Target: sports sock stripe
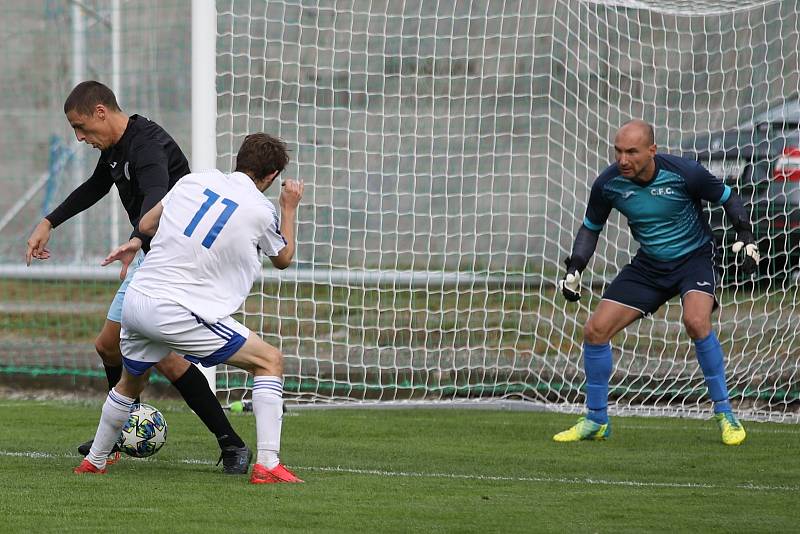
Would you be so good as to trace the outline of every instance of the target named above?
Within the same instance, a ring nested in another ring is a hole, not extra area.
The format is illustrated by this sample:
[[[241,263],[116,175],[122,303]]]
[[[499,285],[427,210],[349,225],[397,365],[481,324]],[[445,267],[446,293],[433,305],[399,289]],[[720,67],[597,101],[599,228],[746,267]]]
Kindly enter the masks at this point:
[[[278,378],[256,377],[253,384],[253,392],[259,391],[268,394],[273,394],[281,397],[283,393],[283,383],[282,379]]]
[[[134,403],[134,399],[130,399],[118,393],[112,388],[108,394],[108,399],[122,409],[130,411],[130,409]]]

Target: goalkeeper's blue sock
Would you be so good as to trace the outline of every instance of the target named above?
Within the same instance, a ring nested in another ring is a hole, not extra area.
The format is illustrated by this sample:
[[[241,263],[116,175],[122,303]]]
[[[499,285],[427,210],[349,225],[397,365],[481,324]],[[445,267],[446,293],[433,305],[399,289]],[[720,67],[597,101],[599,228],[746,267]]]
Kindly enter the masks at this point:
[[[604,424],[608,423],[607,405],[608,401],[608,387],[613,365],[612,360],[611,347],[609,343],[597,345],[584,342],[583,346],[584,368],[587,379],[586,393],[587,397],[587,419],[599,424]]]
[[[698,362],[704,375],[709,394],[714,404],[714,413],[729,412],[732,410],[728,395],[728,391],[725,378],[725,370],[723,354],[720,344],[713,330],[706,338],[694,340]]]

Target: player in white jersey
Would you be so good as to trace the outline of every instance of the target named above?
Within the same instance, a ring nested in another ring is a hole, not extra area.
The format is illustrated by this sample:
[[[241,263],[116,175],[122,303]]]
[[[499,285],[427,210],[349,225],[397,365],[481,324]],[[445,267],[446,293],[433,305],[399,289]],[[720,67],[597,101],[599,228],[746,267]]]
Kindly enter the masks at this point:
[[[90,453],[74,471],[78,473],[104,473],[108,454],[128,417],[130,406],[146,385],[145,372],[172,351],[204,366],[226,363],[254,373],[252,401],[256,421],[258,456],[249,480],[253,483],[303,482],[280,463],[278,456],[282,421],[283,358],[280,352],[230,316],[242,305],[261,269],[260,253],[266,254],[277,268],[284,269],[291,264],[296,244],[294,229],[297,208],[305,186],[302,181],[285,180],[279,199],[281,215],[263,194],[289,161],[284,141],[263,133],[246,136],[237,156],[236,171],[228,175],[216,170],[186,175],[140,222],[139,230],[148,235],[155,233],[150,251],[131,281],[123,307],[121,342],[124,368],[122,379],[108,394]],[[124,257],[126,244],[105,258],[109,262]]]

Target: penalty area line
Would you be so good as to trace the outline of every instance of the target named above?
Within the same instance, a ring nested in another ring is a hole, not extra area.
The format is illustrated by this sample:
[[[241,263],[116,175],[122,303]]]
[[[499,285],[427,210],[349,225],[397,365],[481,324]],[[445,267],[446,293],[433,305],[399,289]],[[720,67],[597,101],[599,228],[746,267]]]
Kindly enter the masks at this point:
[[[390,478],[422,478],[479,481],[516,482],[528,483],[626,487],[659,489],[663,488],[682,489],[732,489],[761,492],[800,492],[800,486],[780,485],[764,485],[748,483],[742,484],[726,485],[686,482],[654,482],[631,480],[616,480],[588,478],[510,476],[427,472],[414,472],[351,468],[339,466],[313,466],[291,465],[291,468],[303,471],[385,477]],[[82,456],[71,453],[52,453],[36,451],[0,451],[0,457],[21,457],[35,459],[51,459],[82,458]],[[187,458],[176,461],[185,464],[215,466],[215,462],[206,460]],[[126,461],[132,460],[138,462],[174,463],[173,461],[154,458],[140,459],[124,457]]]

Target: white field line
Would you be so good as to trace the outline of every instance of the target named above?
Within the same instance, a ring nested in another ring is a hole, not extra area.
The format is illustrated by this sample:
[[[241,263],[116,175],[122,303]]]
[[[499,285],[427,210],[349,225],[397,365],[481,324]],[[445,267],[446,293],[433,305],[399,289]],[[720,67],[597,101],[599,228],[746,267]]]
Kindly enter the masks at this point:
[[[432,478],[459,479],[468,480],[524,482],[574,484],[620,486],[650,488],[727,489],[731,488],[761,491],[785,491],[794,492],[800,490],[800,486],[768,486],[749,484],[739,484],[731,486],[723,486],[699,483],[661,482],[650,482],[623,480],[610,480],[586,478],[536,477],[518,477],[483,475],[470,475],[443,473],[403,472],[357,469],[338,467],[309,467],[294,466],[299,470],[305,470],[354,474],[373,475],[387,477]]]
[[[301,471],[312,471],[384,477],[389,478],[421,478],[510,482],[523,482],[553,484],[611,486],[646,488],[705,489],[733,489],[760,492],[800,492],[800,486],[777,485],[736,484],[731,486],[688,482],[653,482],[630,480],[610,480],[589,478],[543,477],[519,477],[496,475],[476,475],[449,473],[392,471],[350,468],[338,466],[301,466],[293,465],[292,468]],[[78,455],[70,453],[58,454],[35,451],[0,451],[0,456],[9,457],[22,457],[34,459],[83,458]],[[180,463],[196,465],[216,465],[216,462],[197,459],[183,459]],[[166,460],[125,458],[125,461],[143,461],[165,463],[173,463]]]
[[[774,428],[762,428],[758,426],[753,429],[748,421],[741,422],[750,436],[754,434],[779,434],[800,435],[800,426],[796,425],[787,425],[786,427]],[[616,425],[612,425],[613,429],[617,431],[621,429],[668,431],[676,430],[689,431],[698,430],[697,426],[692,427],[688,426],[668,426],[646,425],[640,425],[623,423]],[[717,431],[716,421],[708,420],[707,422],[711,431]],[[773,425],[780,425],[780,423],[773,423]]]

